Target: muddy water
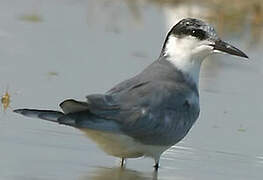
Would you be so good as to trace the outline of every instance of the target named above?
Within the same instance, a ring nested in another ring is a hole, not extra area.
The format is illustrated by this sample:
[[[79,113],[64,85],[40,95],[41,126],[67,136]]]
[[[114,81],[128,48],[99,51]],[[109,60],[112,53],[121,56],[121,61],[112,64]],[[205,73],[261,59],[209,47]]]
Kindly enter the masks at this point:
[[[215,180],[228,179],[255,179],[259,180],[263,178],[263,144],[261,139],[263,123],[262,118],[263,110],[262,99],[263,85],[262,81],[263,73],[263,65],[262,56],[263,42],[260,38],[262,34],[262,25],[252,26],[250,15],[242,21],[233,20],[233,28],[229,22],[213,20],[209,18],[212,10],[193,4],[161,4],[152,2],[91,0],[82,1],[60,0],[51,1],[13,0],[11,1],[0,1],[0,91],[3,96],[7,90],[10,95],[10,106],[5,110],[1,108],[0,121],[0,179],[6,180],[21,179],[64,179],[90,179],[94,180],[115,179],[149,180],[176,179],[188,180],[199,179]],[[248,61],[234,57],[219,55],[215,55],[207,60],[202,68],[200,83],[201,114],[196,124],[185,139],[167,151],[161,158],[161,167],[158,174],[153,172],[151,159],[144,158],[128,160],[126,169],[119,169],[119,160],[105,154],[92,142],[76,129],[51,123],[19,116],[11,112],[13,108],[26,107],[58,109],[58,104],[64,99],[69,98],[84,99],[88,93],[103,93],[117,83],[141,71],[158,56],[162,42],[169,27],[183,17],[189,16],[204,18],[214,23],[223,39],[230,41],[248,54],[250,58]]]

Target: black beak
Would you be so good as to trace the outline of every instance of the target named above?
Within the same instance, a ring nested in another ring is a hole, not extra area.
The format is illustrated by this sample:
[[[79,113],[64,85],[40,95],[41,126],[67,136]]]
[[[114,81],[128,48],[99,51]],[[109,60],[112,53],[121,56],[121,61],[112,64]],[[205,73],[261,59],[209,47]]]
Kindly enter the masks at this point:
[[[215,44],[210,45],[214,47],[214,51],[215,50],[227,53],[233,55],[239,56],[241,57],[248,58],[248,57],[245,53],[233,46],[221,40],[217,40],[216,39]]]

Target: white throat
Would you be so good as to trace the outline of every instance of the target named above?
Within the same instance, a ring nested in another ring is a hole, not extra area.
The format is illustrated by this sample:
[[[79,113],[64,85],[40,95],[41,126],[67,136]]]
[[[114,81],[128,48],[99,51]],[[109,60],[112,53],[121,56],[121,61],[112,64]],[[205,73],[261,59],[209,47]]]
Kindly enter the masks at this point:
[[[171,62],[176,68],[184,73],[189,79],[189,80],[193,81],[196,85],[198,87],[199,80],[199,76],[202,60],[203,62],[204,58],[210,54],[211,49],[199,40],[193,37],[187,37],[179,39],[174,36],[170,36],[167,42],[166,43],[164,55],[168,57],[168,59],[167,60]]]

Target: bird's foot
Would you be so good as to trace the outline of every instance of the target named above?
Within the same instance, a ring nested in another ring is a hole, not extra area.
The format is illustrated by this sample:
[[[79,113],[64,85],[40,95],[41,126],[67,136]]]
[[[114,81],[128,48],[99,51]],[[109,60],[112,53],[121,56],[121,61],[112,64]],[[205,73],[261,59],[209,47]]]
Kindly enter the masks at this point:
[[[160,166],[159,167],[159,162],[158,162],[153,166],[156,172],[157,170],[158,172],[158,170]]]
[[[121,166],[122,168],[125,167],[125,158],[121,158]]]

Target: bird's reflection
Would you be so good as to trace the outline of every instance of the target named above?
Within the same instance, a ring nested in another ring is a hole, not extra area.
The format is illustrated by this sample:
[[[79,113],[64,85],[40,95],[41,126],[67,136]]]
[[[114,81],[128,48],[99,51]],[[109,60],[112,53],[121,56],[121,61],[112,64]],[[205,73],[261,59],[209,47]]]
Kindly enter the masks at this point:
[[[88,175],[80,179],[83,180],[106,180],[104,179],[111,180],[158,180],[158,173],[159,172],[155,171],[151,173],[144,173],[137,171],[125,168],[117,167],[110,168],[102,167],[98,167],[100,168],[96,168],[96,170],[92,172]]]

